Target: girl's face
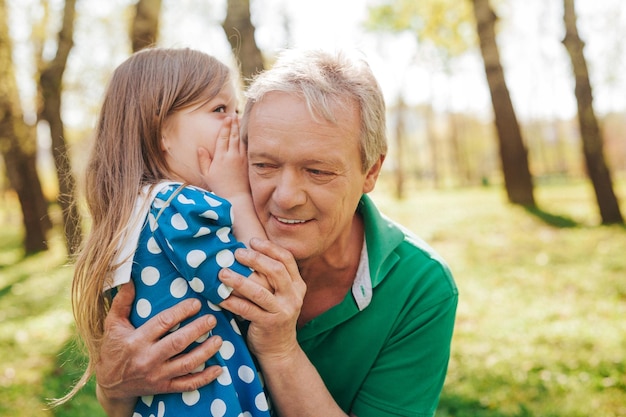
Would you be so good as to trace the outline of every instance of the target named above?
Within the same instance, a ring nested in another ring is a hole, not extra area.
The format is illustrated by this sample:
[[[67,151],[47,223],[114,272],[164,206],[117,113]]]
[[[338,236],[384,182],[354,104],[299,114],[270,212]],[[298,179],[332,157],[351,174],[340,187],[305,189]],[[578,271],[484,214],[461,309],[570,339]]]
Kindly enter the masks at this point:
[[[167,117],[164,123],[161,145],[169,171],[171,180],[183,181],[195,186],[206,187],[199,170],[197,151],[199,147],[205,147],[213,158],[216,140],[222,124],[227,116],[236,117],[237,105],[237,99],[232,83],[227,83],[217,95],[207,102],[183,109]]]

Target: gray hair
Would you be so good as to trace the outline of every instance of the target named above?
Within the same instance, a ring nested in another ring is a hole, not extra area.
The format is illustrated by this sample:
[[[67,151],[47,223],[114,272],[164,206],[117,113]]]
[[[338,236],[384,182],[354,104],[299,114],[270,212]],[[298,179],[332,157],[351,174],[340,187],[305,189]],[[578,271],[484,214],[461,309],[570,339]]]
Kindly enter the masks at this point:
[[[317,50],[285,50],[278,58],[272,68],[257,75],[245,93],[247,100],[241,124],[241,137],[247,144],[249,116],[253,107],[262,100],[265,95],[272,92],[294,94],[304,99],[313,118],[321,117],[332,124],[339,123],[333,110],[339,105],[350,105],[356,102],[359,107],[361,160],[363,172],[367,172],[382,155],[386,155],[387,147],[385,114],[385,104],[381,89],[368,64],[363,59],[350,59],[344,52],[334,54]]]

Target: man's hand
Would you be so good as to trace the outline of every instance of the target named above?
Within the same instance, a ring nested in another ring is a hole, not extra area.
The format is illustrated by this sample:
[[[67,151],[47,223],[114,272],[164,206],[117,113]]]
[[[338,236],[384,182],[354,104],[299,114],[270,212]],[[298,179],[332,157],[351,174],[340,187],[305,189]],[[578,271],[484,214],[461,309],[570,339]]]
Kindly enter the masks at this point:
[[[193,342],[208,333],[216,325],[214,316],[203,316],[173,332],[168,334],[169,330],[200,310],[200,302],[196,299],[186,300],[175,306],[160,313],[138,328],[134,328],[128,319],[135,295],[133,282],[124,285],[114,299],[104,324],[105,330],[99,360],[96,364],[95,371],[98,384],[98,397],[106,411],[120,409],[119,404],[124,404],[124,408],[130,407],[130,416],[136,397],[161,393],[192,391],[215,380],[221,372],[220,366],[213,366],[196,373],[192,373],[218,351],[222,342],[218,336],[211,337],[190,352],[180,355],[183,350]],[[115,415],[127,415],[124,413],[111,413]]]
[[[271,291],[251,279],[247,279],[229,269],[222,269],[219,276],[222,281],[237,291],[220,305],[250,321],[247,341],[250,347],[262,364],[267,358],[287,356],[300,349],[296,339],[296,327],[306,289],[306,285],[300,276],[296,262],[290,252],[267,240],[254,239],[250,241],[252,249],[238,249],[235,254],[238,261],[250,267],[270,285]]]

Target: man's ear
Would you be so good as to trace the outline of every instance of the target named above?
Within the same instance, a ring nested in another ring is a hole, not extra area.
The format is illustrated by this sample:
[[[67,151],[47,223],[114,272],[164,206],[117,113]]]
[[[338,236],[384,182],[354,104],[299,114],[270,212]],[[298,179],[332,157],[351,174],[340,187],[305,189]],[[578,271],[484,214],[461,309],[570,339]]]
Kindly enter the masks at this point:
[[[374,188],[381,170],[382,165],[385,159],[385,155],[381,155],[379,158],[369,170],[366,175],[366,176],[363,188],[363,194],[371,192]]]

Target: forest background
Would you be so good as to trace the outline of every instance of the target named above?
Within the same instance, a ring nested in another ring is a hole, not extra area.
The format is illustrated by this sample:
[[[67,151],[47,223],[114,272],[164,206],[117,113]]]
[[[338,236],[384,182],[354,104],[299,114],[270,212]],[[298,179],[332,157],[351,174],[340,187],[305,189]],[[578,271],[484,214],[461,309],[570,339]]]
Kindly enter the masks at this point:
[[[85,407],[97,408],[89,391],[70,406],[46,412],[45,397],[62,395],[82,365],[72,344],[71,314],[68,299],[72,255],[89,225],[81,198],[82,174],[97,111],[110,72],[133,51],[153,42],[166,46],[198,48],[241,68],[243,84],[256,71],[270,66],[277,51],[287,46],[355,50],[369,61],[386,95],[391,149],[375,198],[386,211],[432,243],[450,261],[459,282],[462,298],[450,372],[439,414],[461,416],[626,416],[625,326],[621,318],[626,308],[626,241],[620,207],[626,169],[626,4],[618,0],[549,0],[299,1],[114,0],[105,2],[82,0],[0,0],[0,109],[0,142],[6,176],[0,178],[0,358],[0,415],[85,415]],[[574,32],[566,30],[567,10],[575,11]]]

